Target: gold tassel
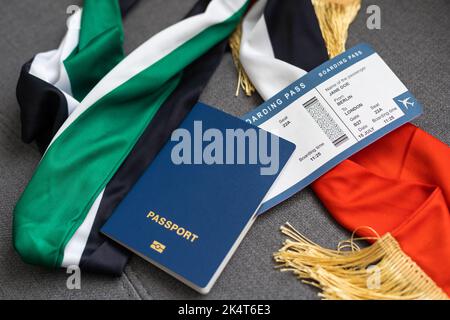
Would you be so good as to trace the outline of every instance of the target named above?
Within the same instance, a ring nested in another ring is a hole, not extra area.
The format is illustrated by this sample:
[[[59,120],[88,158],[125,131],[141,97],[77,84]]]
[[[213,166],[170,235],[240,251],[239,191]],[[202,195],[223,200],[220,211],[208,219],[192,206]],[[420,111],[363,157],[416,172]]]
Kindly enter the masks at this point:
[[[251,81],[248,77],[240,61],[239,54],[240,56],[240,50],[242,31],[242,23],[240,23],[229,39],[229,43],[231,50],[233,60],[238,73],[238,82],[236,91],[235,95],[238,97],[239,93],[241,87],[247,96],[251,96],[255,90],[255,88]]]
[[[378,300],[385,299],[395,300],[412,299],[422,300],[427,299],[439,299],[447,300],[448,296],[424,273],[422,269],[403,252],[394,237],[388,233],[382,237],[354,239],[354,236],[349,240],[340,243],[337,250],[323,248],[307,239],[290,225],[286,224],[280,230],[291,239],[285,241],[284,245],[274,256],[282,271],[291,271],[306,283],[321,289],[320,297],[329,300],[359,300],[374,299]],[[356,240],[378,239],[371,245],[361,249],[355,242]]]
[[[322,33],[324,39],[327,47],[329,57],[332,58],[345,51],[345,46],[348,36],[348,29],[350,25],[354,20],[361,6],[361,0],[312,0]]]

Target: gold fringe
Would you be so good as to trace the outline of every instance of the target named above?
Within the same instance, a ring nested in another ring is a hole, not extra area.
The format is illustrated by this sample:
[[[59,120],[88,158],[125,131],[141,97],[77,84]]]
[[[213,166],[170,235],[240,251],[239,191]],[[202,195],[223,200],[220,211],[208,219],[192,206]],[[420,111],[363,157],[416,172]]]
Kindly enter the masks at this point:
[[[238,73],[238,82],[236,91],[235,95],[238,96],[241,87],[244,92],[247,96],[251,96],[255,92],[255,88],[251,81],[248,77],[239,59],[241,41],[242,31],[242,23],[240,23],[229,39],[229,43],[231,50],[233,60]]]
[[[354,234],[351,239],[340,243],[337,250],[323,248],[307,239],[290,225],[286,224],[280,230],[291,239],[286,240],[283,247],[273,255],[282,271],[291,271],[299,277],[303,282],[315,286],[323,291],[318,295],[324,299],[337,300],[388,299],[392,300],[415,299],[421,300],[428,299],[439,299],[447,300],[448,296],[423,272],[421,268],[404,253],[393,236],[388,233],[381,238],[375,237],[369,239],[378,239],[371,245],[362,249],[354,242],[358,240],[365,240],[369,238],[354,239]],[[379,281],[374,287],[370,283],[375,275],[371,273],[372,268],[376,269],[379,276]]]
[[[350,25],[354,20],[361,6],[361,0],[312,0],[322,33],[324,39],[327,47],[329,57],[332,58],[345,51],[345,46],[348,36],[348,29]]]

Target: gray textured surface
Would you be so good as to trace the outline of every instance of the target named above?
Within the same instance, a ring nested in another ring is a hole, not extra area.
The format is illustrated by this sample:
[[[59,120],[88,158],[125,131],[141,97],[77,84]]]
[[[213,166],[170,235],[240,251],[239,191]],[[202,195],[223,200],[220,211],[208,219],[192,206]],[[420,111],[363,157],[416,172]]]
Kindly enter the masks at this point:
[[[26,0],[10,1],[2,0],[2,17],[0,21],[1,56],[0,63],[0,298],[75,299],[125,299],[134,298],[163,299],[183,298],[192,299],[254,299],[308,299],[316,298],[316,291],[296,280],[291,274],[279,272],[273,268],[272,253],[278,249],[284,239],[277,229],[288,220],[313,240],[325,246],[333,246],[348,235],[329,216],[310,189],[301,192],[263,216],[254,225],[208,296],[201,296],[154,267],[138,258],[133,258],[121,278],[113,279],[97,275],[82,274],[82,290],[69,291],[65,288],[66,274],[61,270],[46,270],[24,264],[11,248],[11,212],[39,160],[36,146],[23,144],[20,139],[20,129],[18,105],[15,99],[15,86],[21,65],[35,53],[55,48],[64,34],[65,8],[70,4],[78,4],[79,0]],[[350,32],[349,46],[364,41],[372,44],[408,87],[424,105],[426,113],[416,123],[446,143],[450,144],[449,117],[450,91],[448,87],[450,76],[449,60],[450,54],[450,0],[373,0],[364,2],[362,9]],[[146,0],[125,20],[126,50],[130,51],[150,36],[180,19],[196,0]],[[260,104],[260,98],[234,97],[236,77],[231,58],[227,54],[200,100],[239,116]],[[382,10],[382,30],[370,31],[365,26],[365,10],[368,4],[378,4]]]

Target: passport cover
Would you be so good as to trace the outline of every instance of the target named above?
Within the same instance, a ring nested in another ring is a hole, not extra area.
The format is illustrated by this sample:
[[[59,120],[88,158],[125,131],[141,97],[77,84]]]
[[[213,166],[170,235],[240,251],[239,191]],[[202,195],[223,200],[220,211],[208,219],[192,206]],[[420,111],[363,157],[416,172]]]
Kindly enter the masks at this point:
[[[279,137],[279,171],[274,175],[261,175],[260,168],[267,167],[258,160],[256,164],[199,164],[174,164],[171,157],[172,151],[178,141],[168,141],[151,164],[116,209],[101,231],[106,235],[201,293],[205,293],[209,291],[254,220],[260,204],[295,149],[295,145]],[[180,126],[191,133],[192,140],[199,139],[194,134],[194,121],[201,121],[203,132],[210,128],[221,130],[225,141],[226,129],[249,129],[262,130],[240,119],[198,102]],[[208,145],[208,142],[203,142],[202,146]],[[270,132],[267,138],[270,142]],[[269,143],[269,156],[271,151]]]

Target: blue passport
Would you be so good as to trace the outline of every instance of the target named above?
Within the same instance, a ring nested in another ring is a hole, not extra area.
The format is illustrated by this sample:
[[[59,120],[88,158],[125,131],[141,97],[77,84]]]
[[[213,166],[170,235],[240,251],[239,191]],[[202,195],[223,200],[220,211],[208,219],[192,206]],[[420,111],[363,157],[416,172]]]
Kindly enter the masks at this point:
[[[185,119],[127,195],[101,230],[104,234],[201,293],[208,293],[255,219],[262,201],[295,149],[295,145],[228,114],[198,102]]]

